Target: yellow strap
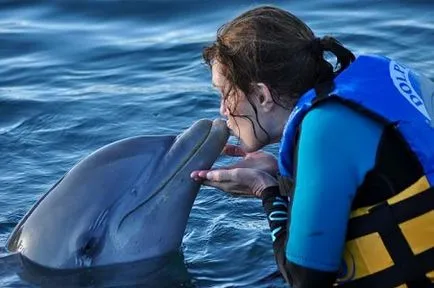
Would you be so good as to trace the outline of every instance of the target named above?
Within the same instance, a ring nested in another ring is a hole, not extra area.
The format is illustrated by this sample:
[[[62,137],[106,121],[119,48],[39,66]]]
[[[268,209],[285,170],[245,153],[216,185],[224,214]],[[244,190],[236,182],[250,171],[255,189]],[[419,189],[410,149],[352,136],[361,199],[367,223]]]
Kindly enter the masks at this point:
[[[394,263],[383,242],[379,234],[380,233],[372,233],[347,242],[344,253],[344,258],[346,266],[347,274],[338,281],[342,281],[355,280],[383,270],[394,265]]]
[[[433,284],[434,282],[434,270],[431,271],[427,273],[426,272],[427,279],[428,277]]]
[[[399,226],[410,247],[412,250],[413,254],[417,255],[434,247],[434,210],[402,223]]]
[[[430,185],[425,175],[417,181],[409,187],[398,194],[388,199],[387,202],[391,205],[392,205],[399,202],[418,194],[430,188]]]
[[[395,204],[406,199],[418,194],[424,191],[429,188],[430,188],[430,185],[426,177],[427,176],[423,176],[413,184],[406,189],[394,196],[388,199],[387,201],[390,205]],[[351,212],[350,218],[358,217],[364,215],[368,214],[370,209],[378,205],[377,204],[373,205],[359,208]]]

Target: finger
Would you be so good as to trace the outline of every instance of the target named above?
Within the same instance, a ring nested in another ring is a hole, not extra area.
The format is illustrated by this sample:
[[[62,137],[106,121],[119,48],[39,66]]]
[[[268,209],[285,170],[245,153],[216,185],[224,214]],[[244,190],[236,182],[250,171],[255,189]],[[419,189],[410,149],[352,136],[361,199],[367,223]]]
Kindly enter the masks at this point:
[[[218,171],[223,170],[230,169],[232,168],[228,166],[226,167],[220,167],[212,168],[208,170],[196,170],[191,172],[190,177],[191,178],[195,181],[200,182],[207,179],[207,174],[211,171]],[[214,178],[215,176],[213,175],[209,176]],[[218,174],[217,177],[220,177]],[[229,177],[224,178],[224,179],[228,178]],[[220,174],[220,172],[217,173]],[[223,177],[225,177],[224,175]],[[225,181],[227,180],[223,180]]]
[[[224,191],[226,191],[227,187],[226,183],[210,181],[208,180],[204,180],[202,181],[202,185],[203,185],[211,187]]]
[[[207,173],[211,170],[194,170],[196,171],[192,171],[190,175],[191,178],[201,178],[206,179],[206,177]]]
[[[246,154],[246,152],[239,146],[231,144],[226,144],[224,148],[223,149],[222,154],[229,155],[227,156],[244,157]]]
[[[204,179],[199,177],[191,177],[191,179],[195,182],[202,183]]]
[[[210,181],[219,182],[223,182],[232,181],[233,179],[233,170],[213,170],[205,173],[204,174],[205,178]],[[199,175],[202,177],[202,176],[200,173]]]
[[[206,180],[205,174],[206,176],[206,172],[198,170],[196,171],[191,172],[190,177],[192,179],[197,182],[200,182],[204,180],[205,178]]]
[[[251,197],[256,197],[256,196],[252,194],[245,191],[234,189],[230,183],[226,182],[216,182],[205,180],[202,183],[203,185],[215,188],[228,193],[234,196]]]
[[[196,182],[203,183],[204,180],[206,180],[206,173],[209,171],[207,170],[197,170],[192,172],[191,171],[190,178]]]
[[[198,178],[199,177],[199,173],[200,171],[195,170],[197,171],[192,171],[190,175],[190,177],[194,179],[194,178]]]

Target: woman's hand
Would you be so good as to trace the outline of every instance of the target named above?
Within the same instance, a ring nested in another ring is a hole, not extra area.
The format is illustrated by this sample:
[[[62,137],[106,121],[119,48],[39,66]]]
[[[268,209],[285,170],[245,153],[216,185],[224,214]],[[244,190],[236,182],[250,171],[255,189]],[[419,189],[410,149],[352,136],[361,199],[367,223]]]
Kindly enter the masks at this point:
[[[192,171],[191,176],[195,181],[200,181],[205,185],[214,187],[227,192],[243,195],[262,197],[262,191],[268,187],[278,185],[277,181],[275,177],[277,173],[277,160],[272,154],[262,151],[258,151],[251,153],[247,153],[237,146],[228,144],[224,148],[222,153],[229,156],[243,157],[243,159],[233,165],[209,170]]]
[[[226,144],[221,154],[234,157],[242,157],[244,158],[235,164],[225,167],[225,169],[240,168],[251,168],[263,171],[269,174],[274,177],[277,177],[278,167],[277,160],[275,156],[270,153],[263,151],[256,151],[251,153],[247,153],[238,146],[230,144]]]
[[[262,197],[262,191],[269,187],[278,185],[277,180],[265,172],[250,168],[235,168],[233,169],[222,169],[195,171],[191,175],[197,182],[202,180],[202,184],[214,187],[224,191],[236,194],[250,196]]]

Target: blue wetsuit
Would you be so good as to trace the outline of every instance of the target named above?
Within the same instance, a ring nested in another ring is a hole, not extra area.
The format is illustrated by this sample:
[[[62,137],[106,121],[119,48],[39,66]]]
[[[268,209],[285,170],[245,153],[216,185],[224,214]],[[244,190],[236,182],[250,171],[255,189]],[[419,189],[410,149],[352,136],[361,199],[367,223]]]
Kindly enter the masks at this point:
[[[287,212],[287,200],[278,196],[278,187],[271,187],[264,191],[263,203],[272,231],[273,245],[278,262],[281,256],[281,262],[288,262],[297,266],[302,269],[306,268],[332,275],[326,283],[322,282],[319,287],[326,287],[334,282],[341,263],[341,259],[345,241],[346,230],[352,203],[358,187],[361,185],[368,171],[374,167],[377,150],[383,130],[383,125],[338,102],[326,102],[311,110],[302,121],[298,144],[295,192],[295,198],[291,201],[292,209],[290,230],[286,231],[287,221],[283,221]]]

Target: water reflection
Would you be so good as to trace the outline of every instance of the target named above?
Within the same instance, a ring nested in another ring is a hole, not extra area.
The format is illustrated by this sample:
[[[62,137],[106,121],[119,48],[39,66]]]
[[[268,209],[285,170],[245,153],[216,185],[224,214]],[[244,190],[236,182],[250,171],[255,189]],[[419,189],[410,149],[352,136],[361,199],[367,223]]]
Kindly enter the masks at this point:
[[[19,254],[13,254],[0,258],[0,279],[17,276],[30,285],[34,285],[42,287],[144,287],[195,287],[191,276],[188,272],[184,262],[184,257],[182,253],[172,253],[161,257],[122,264],[90,268],[57,270],[45,267],[35,263]]]

